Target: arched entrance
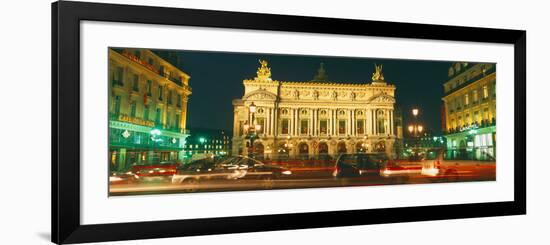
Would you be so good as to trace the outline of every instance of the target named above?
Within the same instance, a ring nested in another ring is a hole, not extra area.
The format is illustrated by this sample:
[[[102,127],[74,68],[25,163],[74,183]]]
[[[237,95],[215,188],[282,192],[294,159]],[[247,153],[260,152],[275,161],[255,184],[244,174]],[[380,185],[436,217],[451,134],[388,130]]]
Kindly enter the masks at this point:
[[[366,144],[361,142],[358,142],[356,145],[356,152],[359,153],[363,153],[367,151]]]
[[[277,154],[276,158],[279,159],[288,159],[289,157],[289,148],[288,148],[286,143],[280,143],[277,150]]]
[[[258,142],[254,144],[254,157],[257,159],[262,160],[264,157],[264,146],[263,144]]]
[[[380,152],[384,152],[386,150],[385,143],[384,141],[380,141],[376,143],[375,146],[375,151]]]
[[[303,142],[302,142],[298,145],[299,153],[299,158],[302,159],[307,159],[309,156],[309,147],[307,143]]]
[[[320,142],[318,147],[319,155],[324,155],[328,154],[328,144],[325,142]]]
[[[347,153],[347,150],[345,142],[339,142],[337,145],[337,152],[338,154]]]

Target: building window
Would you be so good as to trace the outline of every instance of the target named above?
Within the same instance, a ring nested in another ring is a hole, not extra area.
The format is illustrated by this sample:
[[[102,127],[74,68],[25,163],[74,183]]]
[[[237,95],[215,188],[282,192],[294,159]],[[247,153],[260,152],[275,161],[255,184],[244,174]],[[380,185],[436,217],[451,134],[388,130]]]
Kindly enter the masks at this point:
[[[358,119],[356,122],[357,126],[356,124],[356,130],[357,132],[355,133],[360,134],[364,134],[364,130],[365,120],[361,119]]]
[[[146,105],[144,107],[144,114],[143,116],[144,120],[149,120],[149,107],[150,106]]]
[[[115,86],[123,86],[123,68],[121,67],[117,67],[114,69],[113,76],[112,85]]]
[[[133,80],[133,91],[137,91],[135,92],[139,91],[139,75],[135,74],[134,73]]]
[[[385,116],[383,111],[378,111],[377,120],[377,130],[378,134],[385,134],[386,130],[385,131],[386,121]]]
[[[147,95],[150,96],[152,95],[152,82],[151,80],[147,80]]]
[[[114,112],[117,116],[120,112],[121,104],[121,97],[117,95],[115,97]]]
[[[307,120],[301,120],[300,123],[300,134],[308,134],[308,125],[309,121]]]
[[[168,104],[171,105],[172,103],[172,96],[173,94],[171,89],[168,94]]]
[[[328,120],[320,120],[319,127],[320,134],[327,134],[328,122]]]
[[[477,90],[473,90],[473,101],[474,103],[477,102],[478,98],[478,91]]]
[[[131,108],[130,115],[131,117],[135,117],[136,115],[136,102],[132,102],[131,104]]]
[[[289,134],[289,119],[282,119],[282,124],[281,122],[282,126],[281,129],[282,129],[281,133],[284,134]]]
[[[178,93],[176,99],[177,97],[177,103],[176,101],[177,107],[181,107],[181,94]]]
[[[377,128],[378,134],[385,134],[385,119],[383,118],[379,118],[377,124]]]
[[[464,98],[464,102],[467,107],[469,104],[469,94],[465,94]]]
[[[154,63],[154,62],[152,58],[148,58],[148,63],[149,65],[153,65]]]
[[[155,121],[156,125],[160,125],[161,123],[161,118],[162,112],[161,108],[156,108],[156,110]]]
[[[258,134],[262,134],[264,133],[265,123],[265,118],[257,118],[257,124],[261,125],[259,130],[257,132]]]
[[[163,98],[163,88],[160,84],[158,87],[158,94],[159,92],[158,100],[161,100],[162,102]]]
[[[339,120],[338,123],[338,133],[341,134],[345,134],[346,132],[346,120]]]
[[[483,87],[483,97],[484,99],[488,98],[489,94],[488,87],[489,86],[485,85]]]
[[[171,112],[167,113],[166,126],[167,128],[171,128],[172,124],[171,119],[171,113],[169,113]]]

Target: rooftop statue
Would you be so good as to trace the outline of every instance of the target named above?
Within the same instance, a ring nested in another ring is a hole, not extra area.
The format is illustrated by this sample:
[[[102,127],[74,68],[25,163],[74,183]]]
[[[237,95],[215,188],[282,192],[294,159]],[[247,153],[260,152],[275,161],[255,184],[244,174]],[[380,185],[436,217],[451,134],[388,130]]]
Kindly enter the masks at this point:
[[[269,67],[268,66],[268,62],[265,60],[259,60],[260,66],[257,71],[257,77],[258,79],[271,80],[271,72]]]
[[[374,64],[375,68],[375,71],[372,76],[372,80],[373,82],[380,81],[384,81],[384,79],[382,71],[382,64],[378,65]]]

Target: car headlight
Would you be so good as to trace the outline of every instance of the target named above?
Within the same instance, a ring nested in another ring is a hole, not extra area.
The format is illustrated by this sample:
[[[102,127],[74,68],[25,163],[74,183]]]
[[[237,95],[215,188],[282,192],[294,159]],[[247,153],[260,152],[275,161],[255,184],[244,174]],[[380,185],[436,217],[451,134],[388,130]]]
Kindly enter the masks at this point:
[[[285,170],[285,171],[280,172],[285,175],[290,175],[293,173],[289,170]]]
[[[110,176],[109,179],[109,181],[121,181],[122,179],[122,178],[114,176]]]

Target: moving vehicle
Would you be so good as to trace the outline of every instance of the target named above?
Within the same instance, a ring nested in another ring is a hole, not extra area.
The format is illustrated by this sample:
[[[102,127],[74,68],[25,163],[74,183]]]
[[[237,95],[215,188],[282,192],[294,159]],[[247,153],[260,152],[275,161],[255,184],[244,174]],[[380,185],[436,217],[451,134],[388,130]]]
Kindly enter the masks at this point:
[[[139,177],[139,181],[145,182],[148,181],[170,181],[171,178],[176,172],[177,167],[181,165],[181,163],[177,161],[164,161],[166,162],[161,162],[157,164],[135,165],[131,167],[130,172],[133,173]]]
[[[109,183],[112,184],[129,184],[136,183],[138,180],[139,182],[139,176],[138,176],[130,171],[126,172],[112,172],[109,176]]]
[[[356,177],[365,176],[376,177],[380,176],[380,172],[385,168],[389,161],[388,156],[384,153],[355,153],[351,154],[342,154],[337,158],[336,163],[335,169],[332,176],[339,178],[346,177]]]
[[[195,191],[202,183],[216,180],[220,181],[227,180],[235,181],[246,180],[259,180],[264,188],[269,189],[273,187],[274,183],[274,179],[278,179],[292,174],[291,170],[278,166],[265,164],[259,161],[246,156],[235,156],[226,158],[220,160],[206,159],[195,161],[185,165],[178,167],[176,172],[172,178],[172,184],[187,184],[189,193]]]

